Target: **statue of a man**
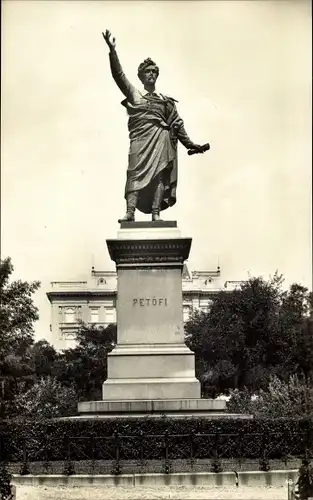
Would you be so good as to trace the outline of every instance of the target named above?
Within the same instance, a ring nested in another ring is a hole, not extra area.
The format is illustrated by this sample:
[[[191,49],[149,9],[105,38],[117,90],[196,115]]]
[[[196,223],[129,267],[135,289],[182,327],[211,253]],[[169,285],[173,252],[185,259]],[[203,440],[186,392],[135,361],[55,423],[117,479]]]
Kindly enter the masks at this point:
[[[201,146],[193,143],[185,131],[184,124],[178,113],[174,98],[155,92],[155,86],[159,73],[159,69],[153,61],[149,58],[140,64],[138,70],[138,76],[144,86],[144,91],[139,90],[129,82],[122,69],[116,50],[115,38],[111,38],[111,34],[107,29],[103,36],[110,49],[109,57],[112,76],[125,97],[121,104],[126,107],[129,116],[128,125],[130,143],[126,185],[125,189],[126,209],[126,215],[118,221],[134,221],[136,208],[146,214],[152,214],[152,221],[160,221],[160,211],[174,205],[176,201],[177,173],[177,145],[178,139],[192,153],[201,153],[210,148],[208,144]]]

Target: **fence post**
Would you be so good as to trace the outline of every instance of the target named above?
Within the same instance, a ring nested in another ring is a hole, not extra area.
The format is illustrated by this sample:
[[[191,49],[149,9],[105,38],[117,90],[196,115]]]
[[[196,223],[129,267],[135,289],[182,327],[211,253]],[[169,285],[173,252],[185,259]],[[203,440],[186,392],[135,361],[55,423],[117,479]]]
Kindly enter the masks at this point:
[[[241,470],[243,461],[244,459],[242,452],[243,444],[243,433],[240,429],[236,436],[237,440],[237,449],[240,449],[239,458],[237,458],[236,463],[238,464],[239,468],[239,470]]]
[[[28,459],[26,445],[26,438],[23,438],[22,443],[23,443],[22,447],[23,455],[23,460],[21,469],[20,474],[23,475],[27,475],[30,473],[28,463]]]
[[[75,473],[74,467],[71,460],[70,441],[71,437],[70,439],[67,435],[65,438],[66,450],[66,458],[64,470],[64,475],[71,475]]]
[[[288,500],[293,500],[292,490],[293,486],[293,482],[292,480],[288,480],[287,482],[288,488]]]
[[[121,474],[120,461],[120,456],[119,437],[119,433],[115,430],[113,434],[114,443],[115,447],[115,462],[112,472],[113,475],[117,475]]]
[[[190,446],[190,461],[191,469],[195,468],[194,467],[194,460],[195,462],[194,455],[194,434],[192,431],[189,436]]]
[[[141,429],[139,434],[140,436],[140,465],[143,466],[144,464],[144,438],[143,440],[144,433]]]
[[[91,463],[92,472],[94,475],[95,467],[95,436],[92,436],[92,444],[91,442],[92,448],[92,465]]]
[[[44,467],[44,471],[47,472],[48,472],[50,465],[48,451],[48,438],[49,437],[45,436],[44,457],[45,455]]]
[[[288,485],[288,500],[299,500],[300,498],[298,494],[297,494],[295,490],[295,486],[296,486],[293,480],[291,479],[290,479],[287,481]],[[310,500],[310,498],[307,499]]]
[[[222,470],[222,468],[219,456],[218,455],[218,449],[219,433],[217,432],[215,433],[214,446],[214,457],[212,462],[211,463],[211,471],[215,473],[221,472]]]
[[[266,444],[265,434],[263,432],[262,437],[262,452],[261,450],[262,456],[260,457],[259,464],[260,470],[266,472],[270,470],[270,466],[268,457],[267,453]]]
[[[164,464],[163,471],[165,474],[169,474],[171,472],[170,468],[169,457],[168,440],[169,434],[167,430],[166,430],[164,434]]]

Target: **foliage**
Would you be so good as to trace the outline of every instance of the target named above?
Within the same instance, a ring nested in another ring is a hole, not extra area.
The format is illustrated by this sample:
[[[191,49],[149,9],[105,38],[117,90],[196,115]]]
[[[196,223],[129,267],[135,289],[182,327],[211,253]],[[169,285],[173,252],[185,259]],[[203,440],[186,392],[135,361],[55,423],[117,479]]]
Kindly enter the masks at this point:
[[[15,403],[17,413],[25,418],[45,419],[72,415],[76,413],[77,403],[77,398],[76,393],[73,387],[62,386],[61,383],[54,378],[49,376],[46,378],[42,378],[37,382],[25,393],[16,397]]]
[[[236,389],[230,391],[230,398],[226,404],[227,412],[230,413],[244,414],[251,415],[255,416],[255,401],[252,397],[250,391],[245,387],[241,390]]]
[[[0,500],[9,500],[11,493],[11,475],[8,471],[5,463],[1,462],[0,465]]]
[[[245,388],[241,391],[236,390],[231,392],[231,397],[227,404],[227,411],[231,413],[242,413],[251,414],[258,418],[278,418],[287,417],[292,418],[313,417],[313,384],[300,379],[297,375],[292,375],[287,383],[275,376],[271,377],[267,391],[261,389],[253,399],[247,388]]]
[[[284,459],[291,456],[301,457],[312,450],[312,420],[281,419],[273,421],[269,419],[232,419],[210,420],[203,418],[169,419],[134,418],[116,419],[91,419],[18,422],[14,421],[3,423],[0,429],[6,444],[4,458],[13,462],[23,460],[23,442],[29,461],[44,460],[47,448],[49,452],[49,461],[66,460],[70,452],[71,460],[94,459],[115,457],[115,450],[118,445],[120,459],[139,459],[141,446],[149,452],[149,458],[164,459],[164,446],[168,442],[169,459],[190,457],[190,443],[192,439],[194,457],[214,459],[212,466],[217,467],[221,458],[253,458],[260,459],[264,465],[269,458]]]
[[[29,354],[29,348],[33,343],[33,337],[34,333],[33,324],[38,318],[38,311],[33,303],[32,296],[35,291],[39,288],[40,283],[37,281],[30,283],[19,280],[15,281],[10,280],[13,272],[13,267],[10,257],[0,261],[0,366],[1,398],[0,403],[2,416],[4,416],[4,411],[5,403],[12,401],[15,395],[22,391],[31,383],[33,371],[31,366]]]
[[[93,325],[89,326],[82,324],[77,334],[78,345],[74,348],[65,350],[58,360],[58,364],[55,368],[58,380],[65,384],[70,384],[74,386],[79,400],[94,400],[101,399],[102,384],[107,377],[107,354],[112,350],[116,343],[116,324],[108,325],[106,328]]]
[[[204,396],[215,397],[221,393],[231,393],[231,399],[228,403],[228,411],[270,418],[313,416],[313,294],[299,284],[294,284],[287,290],[282,289],[283,278],[277,274],[271,279],[251,278],[237,291],[216,293],[209,312],[196,312],[186,325],[186,343],[196,354],[196,371],[201,383]],[[77,334],[77,346],[59,353],[45,339],[34,343],[33,334],[33,324],[38,318],[38,312],[32,301],[32,295],[38,288],[40,282],[11,281],[13,267],[9,258],[0,263],[0,306],[0,406],[2,418],[11,416],[17,413],[25,418],[45,418],[76,413],[76,400],[101,400],[102,384],[107,376],[107,356],[116,344],[116,325],[110,325],[106,328],[82,324]],[[258,398],[251,402],[251,393],[256,393]]]
[[[32,300],[32,294],[39,288],[39,282],[28,283],[20,280],[12,282],[13,267],[10,258],[1,261],[0,270],[0,291],[1,295],[0,324],[0,414],[2,418],[18,415],[27,418],[31,416],[34,418],[68,414],[71,408],[71,413],[76,413],[73,404],[73,399],[101,399],[101,386],[107,375],[107,354],[114,346],[116,342],[116,325],[110,325],[106,328],[99,328],[82,324],[77,336],[78,343],[76,347],[59,353],[45,339],[34,343],[34,335],[33,324],[38,318],[38,311]]]
[[[1,302],[0,318],[1,328],[1,357],[14,352],[15,355],[23,355],[27,347],[33,343],[33,324],[38,318],[38,310],[34,305],[32,299],[32,295],[40,286],[39,282],[28,283],[20,280],[10,282],[10,277],[14,269],[10,258],[6,258],[0,262],[0,280]]]
[[[230,292],[224,291],[217,293],[208,312],[196,311],[186,324],[186,343],[196,354],[197,375],[201,381],[204,395],[214,397],[231,389],[242,389],[246,387],[250,391],[266,390],[272,376],[276,375],[281,379],[287,381],[290,376],[296,374],[309,378],[312,373],[313,367],[313,322],[312,293],[300,285],[294,284],[287,291],[282,289],[283,278],[276,273],[269,281],[259,278],[251,278],[239,289]]]
[[[45,340],[40,340],[35,343],[31,348],[30,355],[32,359],[33,368],[36,380],[39,380],[43,377],[56,376],[57,372],[57,368],[58,360],[60,356],[53,346],[49,344],[49,342]]]
[[[308,500],[308,498],[313,497],[313,467],[307,459],[303,459],[302,464],[299,470],[299,476],[297,484],[299,496],[300,500]]]

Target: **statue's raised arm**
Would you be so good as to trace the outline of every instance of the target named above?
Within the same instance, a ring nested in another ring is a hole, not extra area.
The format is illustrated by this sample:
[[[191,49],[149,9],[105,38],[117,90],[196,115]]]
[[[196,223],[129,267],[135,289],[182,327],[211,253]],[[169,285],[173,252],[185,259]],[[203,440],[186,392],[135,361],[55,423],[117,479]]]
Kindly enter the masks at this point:
[[[133,86],[126,77],[124,73],[117,54],[116,49],[116,42],[114,37],[111,38],[111,34],[109,30],[106,30],[105,33],[102,32],[103,37],[107,44],[110,50],[109,54],[110,62],[110,66],[112,75],[116,83],[122,92],[126,96],[124,97],[129,97],[133,90]]]

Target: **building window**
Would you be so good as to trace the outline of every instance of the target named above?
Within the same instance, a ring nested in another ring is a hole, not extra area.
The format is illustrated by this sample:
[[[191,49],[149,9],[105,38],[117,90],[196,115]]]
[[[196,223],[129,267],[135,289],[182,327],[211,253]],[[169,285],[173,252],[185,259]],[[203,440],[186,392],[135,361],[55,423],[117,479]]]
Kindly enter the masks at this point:
[[[184,322],[188,321],[190,314],[190,307],[188,306],[183,306],[183,320]]]
[[[106,308],[105,311],[105,322],[108,323],[115,323],[116,321],[116,310],[113,308]]]
[[[81,306],[78,306],[77,309],[77,319],[78,321],[82,321],[82,310]]]
[[[91,308],[90,311],[90,322],[93,323],[98,323],[99,321],[99,309],[97,308]]]
[[[65,311],[65,322],[68,323],[76,323],[75,312],[74,308],[67,308]]]

